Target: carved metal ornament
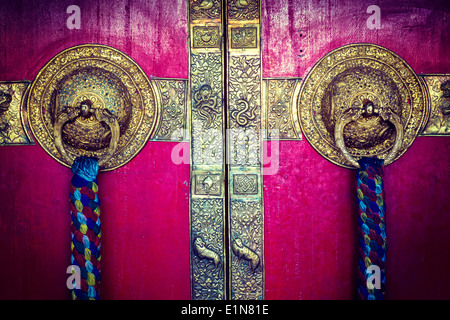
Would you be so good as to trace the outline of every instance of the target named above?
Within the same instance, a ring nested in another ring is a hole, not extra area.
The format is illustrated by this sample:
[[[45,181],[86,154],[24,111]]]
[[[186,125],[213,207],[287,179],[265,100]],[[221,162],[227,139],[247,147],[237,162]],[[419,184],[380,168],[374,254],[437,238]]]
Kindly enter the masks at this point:
[[[383,47],[371,44],[350,44],[332,51],[319,60],[310,72],[303,83],[297,104],[297,114],[303,133],[312,146],[324,157],[335,164],[347,168],[354,168],[355,160],[363,156],[375,156],[386,160],[387,165],[399,158],[410,146],[422,128],[427,114],[426,94],[418,77],[408,64],[396,54]],[[343,140],[337,138],[341,143],[336,143],[336,128],[338,124],[342,127]],[[341,150],[344,144],[347,154]],[[353,120],[348,120],[349,115],[353,115]],[[401,134],[395,130],[404,130]],[[347,116],[347,121],[342,118]]]
[[[228,183],[229,187],[228,200],[228,215],[229,297],[233,300],[255,300],[264,299],[264,212],[262,178],[262,136],[263,120],[262,62],[260,40],[260,0],[229,0],[227,4],[227,26],[229,42],[227,40],[227,101],[228,133],[227,137],[228,161]]]
[[[159,129],[153,137],[152,140],[161,141],[187,141],[188,137],[186,136],[187,112],[187,80],[183,79],[159,79],[152,78],[151,82],[156,85],[157,89],[156,96],[160,98],[161,112]]]
[[[225,213],[226,208],[225,189],[224,179],[225,175],[224,120],[223,88],[224,76],[223,71],[222,0],[189,0],[189,17],[190,55],[188,91],[189,89],[188,103],[190,109],[188,126],[190,130],[191,152],[190,228],[191,298],[195,300],[222,300],[227,298],[227,273]]]
[[[222,11],[222,0],[189,0],[189,15],[191,21],[196,20],[202,20],[221,19]]]
[[[129,162],[141,149],[158,128],[160,112],[154,93],[155,89],[141,68],[128,56],[116,49],[102,45],[89,44],[73,47],[63,51],[50,60],[39,72],[30,90],[27,107],[28,117],[32,131],[38,142],[49,155],[63,165],[70,167],[74,159],[79,156],[98,157],[102,172],[112,170]]]
[[[29,127],[22,103],[25,98],[28,86],[29,86],[30,82],[0,82],[0,146],[15,145],[34,145],[34,141],[29,133]]]
[[[260,0],[227,0],[227,10],[229,20],[241,21],[258,20],[260,16]]]
[[[296,113],[297,109],[295,105],[301,88],[301,78],[274,78],[272,79],[263,79],[262,94],[262,125],[267,131],[267,139],[292,140],[302,140],[302,135],[298,118]],[[278,133],[275,138],[274,132]]]
[[[423,79],[426,86],[429,97],[430,114],[425,127],[421,134],[423,136],[446,136],[450,135],[450,75],[446,74],[442,74],[438,75],[420,75],[421,79]]]
[[[218,26],[211,26],[213,27],[205,26],[193,26],[193,48],[220,48],[221,42],[221,37],[220,30]]]

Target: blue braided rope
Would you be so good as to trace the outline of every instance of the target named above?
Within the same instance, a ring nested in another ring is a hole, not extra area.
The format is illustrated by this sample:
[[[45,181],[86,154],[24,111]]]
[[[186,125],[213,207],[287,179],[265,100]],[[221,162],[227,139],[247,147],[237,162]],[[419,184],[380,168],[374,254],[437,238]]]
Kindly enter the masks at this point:
[[[100,249],[101,225],[99,217],[100,213],[100,201],[98,197],[98,186],[96,178],[98,171],[98,163],[96,159],[81,157],[75,160],[72,166],[73,177],[71,181],[70,195],[72,240],[71,249],[72,253],[71,258],[71,264],[80,267],[81,281],[80,288],[76,288],[72,289],[72,298],[83,300],[98,300],[100,297],[100,262],[101,258]]]
[[[386,225],[385,221],[386,207],[384,199],[384,189],[383,178],[384,160],[376,158],[363,158],[358,161],[360,167],[357,171],[357,193],[359,237],[358,289],[358,298],[365,300],[383,300],[385,293],[385,265],[387,246]]]

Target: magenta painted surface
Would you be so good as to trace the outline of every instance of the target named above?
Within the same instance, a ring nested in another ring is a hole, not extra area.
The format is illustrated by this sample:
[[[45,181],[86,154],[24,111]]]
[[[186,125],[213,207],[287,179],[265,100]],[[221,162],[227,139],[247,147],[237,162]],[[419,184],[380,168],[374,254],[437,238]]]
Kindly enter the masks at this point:
[[[2,255],[0,266],[1,279],[0,284],[0,299],[62,299],[71,297],[65,283],[67,277],[65,272],[70,262],[70,219],[68,197],[69,185],[72,174],[70,170],[60,165],[54,161],[38,146],[24,147],[0,147],[0,193],[1,197],[0,220],[0,251]]]
[[[381,45],[393,51],[399,55],[418,73],[450,73],[450,67],[448,55],[450,48],[450,36],[447,31],[450,27],[449,17],[450,5],[444,1],[428,1],[424,0],[406,1],[380,0],[382,1],[358,0],[322,1],[282,0],[272,1],[262,1],[263,68],[263,77],[305,77],[317,61],[328,52],[343,45],[354,43],[366,42]],[[366,21],[372,15],[365,12],[370,5],[379,5],[381,15],[381,30],[367,28]]]
[[[34,79],[37,73],[50,58],[63,50],[72,46],[88,43],[97,43],[112,46],[124,52],[136,61],[148,76],[159,77],[188,78],[187,29],[187,7],[185,1],[133,1],[121,0],[113,1],[91,0],[74,1],[70,0],[58,1],[47,0],[41,1],[26,0],[22,1],[3,1],[0,13],[0,48],[2,48],[0,66],[2,79],[13,80]],[[67,29],[66,22],[70,15],[66,11],[67,7],[76,4],[81,8],[81,29]]]
[[[385,189],[387,209],[387,225],[388,247],[386,268],[387,286],[387,298],[396,299],[450,299],[450,289],[446,280],[450,264],[449,246],[450,242],[450,201],[448,184],[450,180],[450,147],[449,138],[429,137],[422,137],[417,139],[411,147],[403,157],[385,169]]]
[[[351,187],[355,174],[349,170],[339,168],[325,160],[304,141],[281,141],[280,146],[280,164],[278,174],[264,176],[265,229],[266,299],[329,299],[352,298],[352,293],[356,284],[355,280],[356,252],[353,247],[356,240],[356,225],[354,191]]]
[[[306,140],[299,142],[280,142],[280,166],[278,175],[264,177],[266,291],[266,299],[350,299],[355,297],[355,287],[357,255],[356,220],[354,193],[354,172],[335,166],[317,154]],[[304,77],[319,59],[329,51],[348,43],[369,42],[384,46],[403,57],[417,73],[450,73],[450,35],[450,11],[448,3],[429,1],[285,1],[263,1],[262,11],[263,59],[263,77]],[[450,243],[450,198],[448,191],[450,153],[448,137],[420,137],[398,161],[385,169],[385,186],[387,209],[387,234],[388,238],[386,299],[417,299],[450,298],[450,289],[445,281],[450,265],[449,247]],[[366,27],[367,7],[373,4],[379,5],[381,13],[381,30],[371,30]]]
[[[189,164],[174,165],[171,160],[171,152],[175,143],[149,142],[140,154],[132,162],[117,170],[99,175],[99,184],[101,188],[102,228],[104,250],[102,257],[103,268],[102,272],[104,299],[190,299],[189,220]]]
[[[280,141],[280,161],[277,174],[264,176],[266,299],[349,299],[354,297],[356,274],[356,214],[354,196],[354,172],[337,167],[324,159],[305,141]],[[170,156],[173,143],[149,142],[137,157],[123,168],[99,175],[102,216],[102,278],[104,299],[189,299],[189,165],[173,165]],[[0,11],[0,80],[32,80],[43,65],[57,53],[71,46],[86,43],[101,43],[120,49],[133,58],[150,77],[188,78],[186,1],[123,1],[79,1],[83,19],[81,30],[68,30],[65,25],[68,15],[65,10],[73,1],[9,1]],[[375,1],[381,8],[382,30],[366,29],[367,9],[372,1],[276,1],[262,0],[263,77],[305,77],[316,61],[330,50],[349,43],[370,42],[385,46],[402,56],[418,73],[449,73],[449,10],[436,2],[425,1]],[[67,299],[70,295],[65,286],[70,255],[70,222],[68,200],[70,170],[56,163],[38,146],[23,147],[0,147],[0,262],[0,298]],[[450,203],[448,192],[450,153],[448,138],[419,137],[404,157],[385,169],[388,244],[387,299],[421,298],[450,298],[447,275],[450,266],[449,257]]]

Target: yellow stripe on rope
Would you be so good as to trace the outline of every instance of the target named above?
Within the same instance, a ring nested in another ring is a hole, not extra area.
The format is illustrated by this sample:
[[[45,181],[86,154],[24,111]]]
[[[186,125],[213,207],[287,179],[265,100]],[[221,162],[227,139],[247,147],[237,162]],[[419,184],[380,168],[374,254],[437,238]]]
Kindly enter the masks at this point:
[[[89,272],[87,272],[87,277],[86,281],[88,285],[93,286],[95,285],[95,277],[93,273]]]
[[[85,259],[86,261],[90,261],[91,259],[91,250],[89,248],[85,248],[85,253],[84,251]]]
[[[80,200],[76,200],[75,202],[75,206],[78,211],[78,212],[82,212],[83,210],[83,206]]]
[[[80,224],[80,232],[84,235],[85,235],[88,229],[87,225],[85,224]]]

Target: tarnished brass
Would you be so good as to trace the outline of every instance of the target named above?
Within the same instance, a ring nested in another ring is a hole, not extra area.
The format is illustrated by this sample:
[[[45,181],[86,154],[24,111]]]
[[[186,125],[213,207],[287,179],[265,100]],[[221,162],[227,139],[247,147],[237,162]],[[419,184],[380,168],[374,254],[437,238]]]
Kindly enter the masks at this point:
[[[110,129],[109,136],[109,145],[107,151],[99,160],[98,165],[102,166],[113,156],[117,146],[120,134],[120,127],[117,119],[108,109],[100,108],[93,109],[91,102],[92,101],[87,99],[82,101],[79,108],[75,108],[67,107],[58,115],[54,128],[55,146],[64,160],[68,163],[74,161],[68,155],[65,149],[62,137],[63,135],[63,126],[70,124],[77,120],[82,122],[85,121],[97,124],[99,123],[107,125]],[[73,139],[76,145],[78,143],[78,139]],[[87,142],[91,142],[88,139]]]
[[[383,47],[371,44],[350,44],[332,51],[322,58],[309,73],[303,84],[297,104],[299,121],[304,135],[314,148],[328,160],[342,167],[351,168],[355,167],[349,157],[357,159],[363,156],[375,156],[388,160],[387,165],[399,158],[410,146],[422,128],[427,113],[426,94],[418,77],[407,63],[396,54]],[[356,114],[371,108],[379,111],[366,116],[357,116],[343,128],[344,143],[348,151],[348,156],[336,145],[336,123],[350,110]],[[394,132],[400,128],[404,130],[402,141],[398,141],[399,133]],[[392,151],[398,143],[398,150]],[[394,123],[398,116],[399,122]]]
[[[156,104],[161,106],[160,124],[156,133],[152,137],[151,139],[157,141],[188,141],[188,135],[186,135],[188,118],[187,102],[188,80],[186,79],[174,79],[152,78],[151,81],[155,86],[157,90],[155,92],[156,100]]]
[[[223,33],[222,0],[189,0],[189,24],[190,46],[189,98],[188,103],[190,107],[191,155],[190,225],[191,298],[195,300],[223,300],[227,298],[227,289],[226,285],[227,273],[225,218],[226,208],[225,173],[224,110]]]
[[[28,99],[28,116],[33,133],[39,143],[47,153],[59,162],[69,167],[77,156],[98,157],[101,171],[113,170],[130,161],[141,149],[159,126],[160,106],[155,98],[155,89],[141,68],[128,56],[116,49],[102,45],[89,44],[73,47],[63,51],[50,60],[39,72],[31,87]],[[82,115],[81,108],[86,108],[91,111]],[[115,125],[109,125],[116,121],[118,125],[118,133]],[[61,125],[61,131],[57,126]]]
[[[228,63],[227,76],[227,109],[228,127],[229,131],[227,137],[228,161],[228,206],[229,246],[228,250],[229,258],[229,284],[230,300],[255,300],[264,299],[264,212],[262,178],[262,145],[263,137],[261,133],[263,128],[262,81],[262,67],[260,27],[260,0],[243,1],[239,0],[228,0],[227,5],[227,59]]]
[[[28,122],[24,110],[25,109],[22,103],[25,99],[30,82],[27,81],[23,82],[10,81],[12,82],[0,82],[0,146],[13,145],[33,145],[34,141],[29,132]]]
[[[396,137],[394,146],[384,160],[385,160],[384,164],[386,165],[391,163],[397,154],[402,143],[404,129],[399,116],[392,112],[389,108],[381,109],[374,109],[374,104],[369,103],[363,107],[365,108],[349,109],[344,112],[335,125],[335,140],[336,144],[346,159],[355,167],[359,168],[359,164],[351,155],[348,151],[345,145],[344,134],[344,129],[346,125],[354,121],[358,121],[362,117],[375,117],[380,116],[384,121],[388,121],[394,125],[396,130]]]
[[[420,75],[421,80],[422,78],[427,89],[430,113],[424,129],[421,134],[423,136],[446,136],[450,135],[450,75],[446,74],[432,74],[428,75]]]
[[[269,79],[263,79],[262,86],[262,127],[266,129],[267,139],[272,139],[274,131],[278,133],[277,139],[282,140],[302,140],[302,135],[299,122],[296,113],[297,109],[295,105],[301,88],[301,78],[271,78]]]

